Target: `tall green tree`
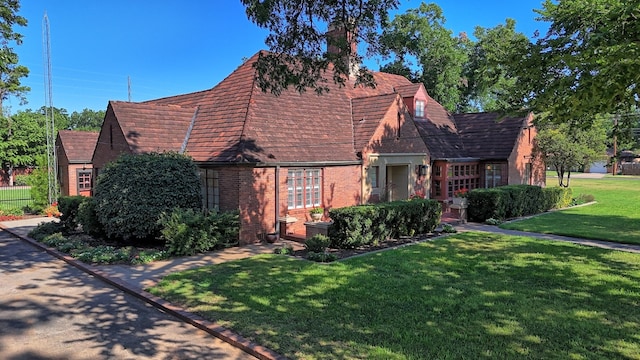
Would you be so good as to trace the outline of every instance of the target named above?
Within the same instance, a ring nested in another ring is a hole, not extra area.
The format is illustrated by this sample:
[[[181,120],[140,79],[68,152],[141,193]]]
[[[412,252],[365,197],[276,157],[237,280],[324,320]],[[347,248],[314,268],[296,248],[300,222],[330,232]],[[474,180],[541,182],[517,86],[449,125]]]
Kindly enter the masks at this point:
[[[381,42],[384,54],[393,57],[393,61],[380,69],[383,71],[403,75],[414,81],[422,82],[430,95],[450,111],[456,111],[461,103],[465,86],[462,75],[464,67],[468,60],[468,40],[465,36],[457,37],[444,26],[446,20],[440,7],[434,3],[428,4],[422,2],[419,7],[398,15],[385,27],[381,36]]]
[[[638,107],[640,100],[640,28],[640,0],[546,0],[538,11],[540,19],[551,23],[548,33],[534,44],[513,64],[518,73],[517,87],[521,89],[521,93],[513,98],[512,107],[517,108],[525,107],[536,112],[547,112],[557,122],[567,122],[578,118],[586,127],[593,121],[595,114],[611,114]]]
[[[46,153],[46,144],[45,117],[40,113],[29,110],[20,112],[10,117],[0,117],[0,164],[2,168],[7,174],[11,175],[16,167],[25,166],[32,166],[36,165],[36,159],[38,155],[42,155]],[[11,186],[11,176],[9,176],[10,180]]]
[[[99,131],[102,125],[106,112],[103,110],[96,111],[86,108],[80,112],[74,111],[69,117],[68,125],[68,129],[72,130],[85,131]]]
[[[572,171],[583,169],[602,157],[606,150],[606,141],[607,121],[603,118],[595,119],[592,126],[588,128],[581,127],[579,121],[567,122],[560,124],[551,122],[547,117],[547,121],[541,121],[538,125],[539,130],[536,140],[536,153],[541,156],[547,166],[551,166],[557,173],[559,186],[566,187],[570,186],[570,176]]]
[[[8,117],[0,117],[0,166],[6,173],[11,174],[16,167],[29,166],[35,166],[37,162],[37,156],[46,154],[46,127],[45,106],[36,111],[29,109],[18,112],[12,116]],[[54,108],[54,121],[56,130],[69,128],[69,122],[67,110],[60,108]]]
[[[368,45],[368,52],[373,55],[379,51],[379,41],[378,28],[386,24],[389,10],[397,8],[400,0],[241,0],[251,21],[270,32],[265,41],[271,53],[261,53],[256,65],[258,84],[262,90],[278,94],[283,90],[291,86],[300,91],[312,89],[319,93],[327,90],[327,82],[332,81],[338,84],[345,84],[347,78],[354,69],[350,63],[361,63],[362,58],[352,46],[352,40]],[[362,66],[354,75],[359,83],[373,85],[373,79],[370,72]],[[330,23],[339,29],[342,36],[328,33]],[[327,51],[327,41],[338,51],[333,52]]]
[[[474,33],[476,40],[470,47],[469,61],[467,62],[463,77],[467,80],[466,95],[462,108],[466,111],[501,111],[511,107],[508,100],[511,95],[519,92],[516,86],[517,76],[510,68],[511,64],[527,51],[530,41],[524,34],[516,31],[516,22],[512,19],[506,19],[505,24],[500,24],[492,28],[476,27]]]
[[[13,45],[22,45],[22,34],[14,31],[14,26],[27,26],[27,21],[24,17],[17,15],[20,5],[18,0],[0,0],[0,116],[4,116],[3,102],[11,96],[15,96],[19,98],[22,104],[26,102],[24,94],[30,90],[30,88],[21,84],[21,79],[27,76],[29,72],[28,68],[17,63],[19,62],[18,55],[14,52]]]

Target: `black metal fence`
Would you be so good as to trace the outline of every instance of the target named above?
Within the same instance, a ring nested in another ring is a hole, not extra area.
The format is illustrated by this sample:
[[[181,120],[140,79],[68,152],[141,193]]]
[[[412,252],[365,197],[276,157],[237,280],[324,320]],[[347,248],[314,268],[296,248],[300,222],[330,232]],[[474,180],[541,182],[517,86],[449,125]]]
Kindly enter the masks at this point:
[[[27,206],[30,206],[33,202],[31,195],[31,188],[28,186],[5,186],[0,188],[0,209],[5,211],[13,209],[22,209]]]

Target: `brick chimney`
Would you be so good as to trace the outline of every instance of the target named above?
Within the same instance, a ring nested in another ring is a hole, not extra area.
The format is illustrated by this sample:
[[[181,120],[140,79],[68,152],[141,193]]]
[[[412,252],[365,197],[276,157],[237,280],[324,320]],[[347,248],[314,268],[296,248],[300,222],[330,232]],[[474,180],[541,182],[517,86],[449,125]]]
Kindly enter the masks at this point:
[[[329,26],[326,34],[327,48],[327,52],[330,54],[339,55],[343,55],[347,57],[346,60],[349,65],[350,70],[349,73],[351,77],[359,71],[359,65],[355,60],[357,53],[357,37],[355,31],[347,29],[341,21],[334,21]],[[342,48],[344,48],[345,43],[349,43],[349,53],[343,54]]]

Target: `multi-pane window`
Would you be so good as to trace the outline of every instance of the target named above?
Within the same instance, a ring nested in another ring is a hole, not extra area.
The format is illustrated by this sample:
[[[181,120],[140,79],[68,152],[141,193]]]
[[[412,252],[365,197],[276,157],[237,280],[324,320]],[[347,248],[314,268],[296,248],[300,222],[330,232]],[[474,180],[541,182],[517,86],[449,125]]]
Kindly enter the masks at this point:
[[[499,186],[501,184],[502,176],[502,168],[501,164],[487,164],[485,167],[485,188],[491,188]]]
[[[200,169],[200,175],[201,187],[203,203],[205,209],[212,210],[219,210],[219,176],[218,171],[211,169]]]
[[[478,188],[480,185],[480,173],[478,164],[449,164],[448,169],[447,196],[452,198],[456,190],[465,189],[470,190]]]
[[[320,206],[322,197],[321,170],[319,169],[294,169],[288,171],[287,185],[288,191],[288,209],[303,208],[307,208]]]
[[[415,105],[415,117],[419,117],[420,118],[424,117],[425,106],[425,102],[421,100],[416,100]]]
[[[78,170],[77,175],[78,192],[79,191],[86,191],[91,189],[92,181],[92,171],[90,170]]]

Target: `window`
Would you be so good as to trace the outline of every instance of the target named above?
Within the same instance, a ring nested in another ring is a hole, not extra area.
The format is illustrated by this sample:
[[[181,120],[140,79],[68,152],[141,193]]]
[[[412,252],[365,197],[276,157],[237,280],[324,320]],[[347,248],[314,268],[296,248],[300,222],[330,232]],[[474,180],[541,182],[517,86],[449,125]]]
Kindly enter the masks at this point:
[[[493,188],[499,186],[501,183],[501,172],[502,168],[501,164],[487,164],[485,168],[485,188]]]
[[[369,169],[368,173],[369,183],[370,183],[372,188],[378,188],[379,186],[379,167],[377,166],[371,166]]]
[[[455,191],[462,189],[472,190],[478,188],[480,182],[479,173],[479,164],[448,164],[447,190],[446,193],[447,197],[453,197]]]
[[[77,175],[78,191],[86,191],[91,189],[92,181],[91,182],[92,176],[92,170],[88,169],[90,170],[78,170]]]
[[[442,166],[440,165],[436,165],[438,166],[434,166],[433,171],[433,173],[434,177],[441,177],[442,175]]]
[[[420,100],[416,100],[415,105],[415,117],[420,117],[420,118],[424,117],[425,103],[424,101]]]
[[[302,208],[309,208],[321,205],[322,192],[321,189],[321,169],[294,169],[288,171],[287,185],[288,193],[287,200],[289,209]]]
[[[201,187],[203,203],[205,209],[212,210],[219,210],[219,176],[218,171],[211,169],[200,169],[200,175]]]

